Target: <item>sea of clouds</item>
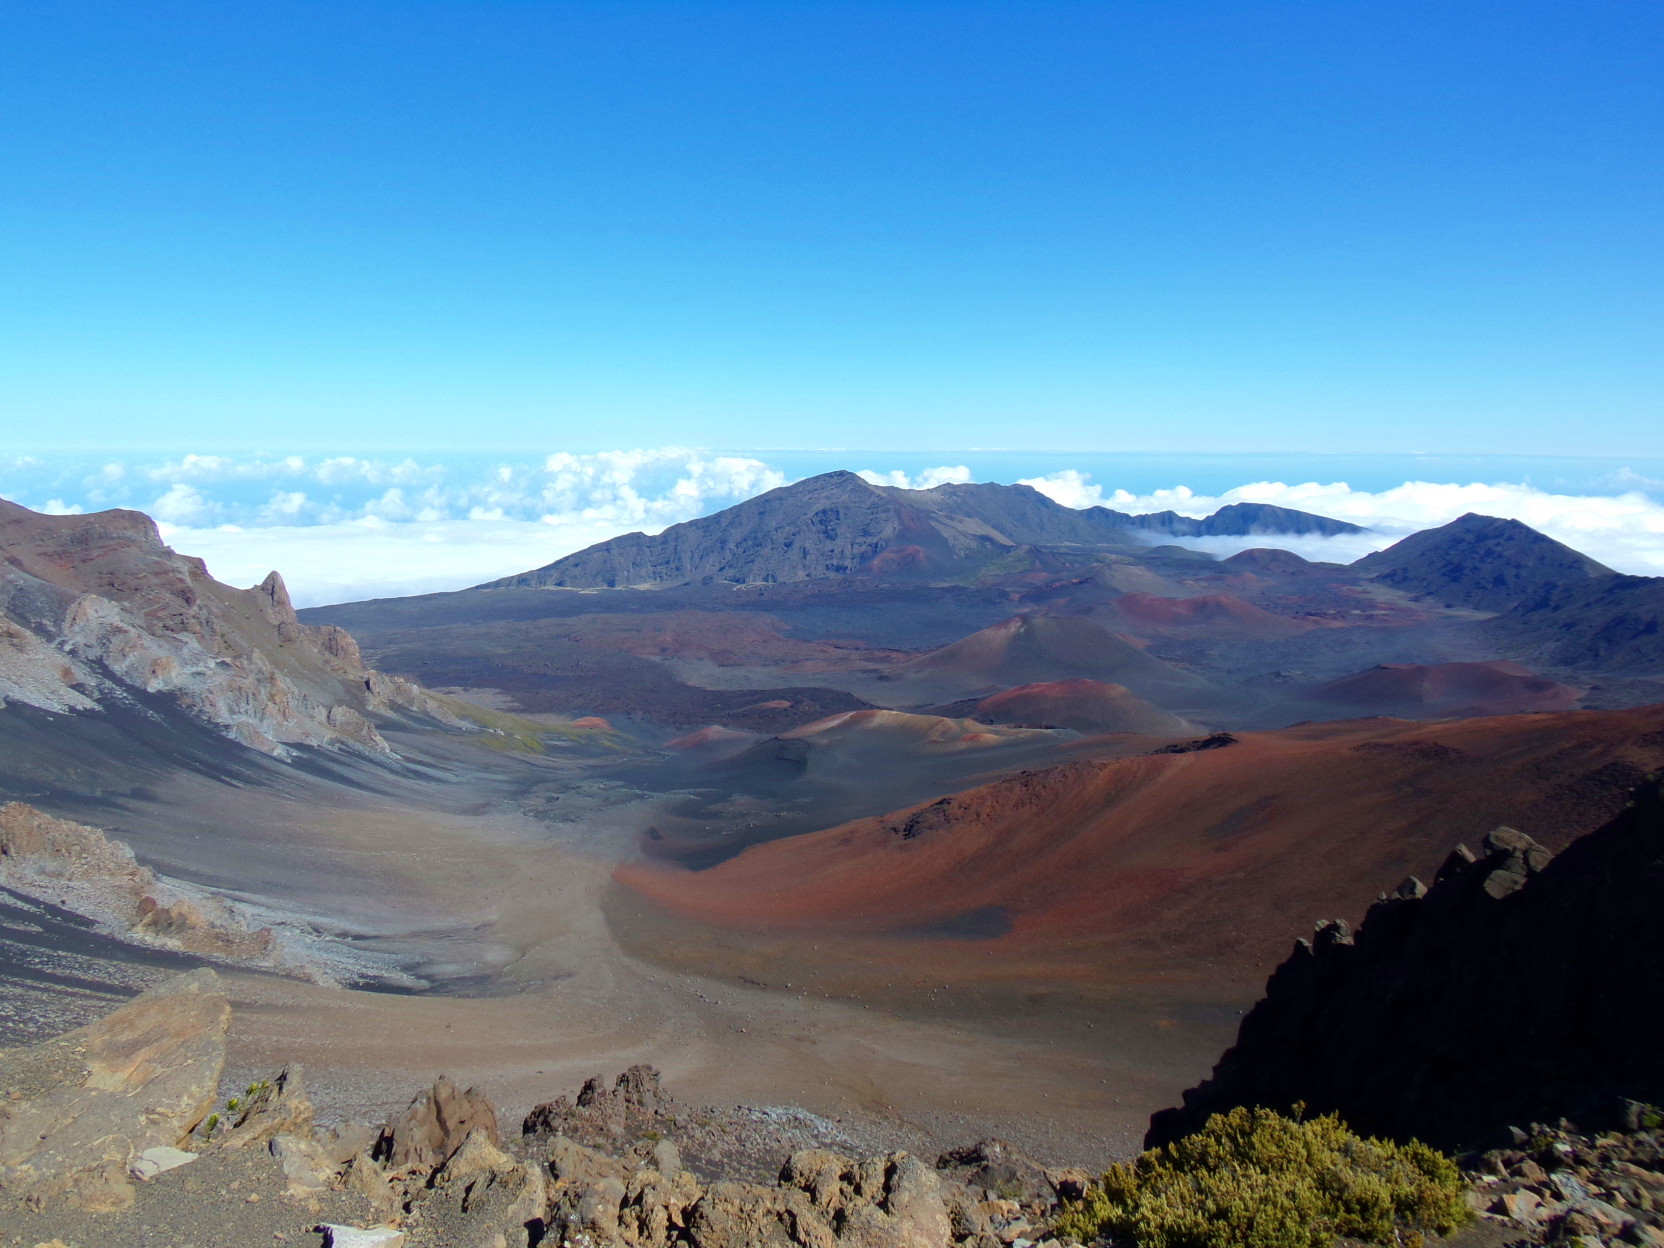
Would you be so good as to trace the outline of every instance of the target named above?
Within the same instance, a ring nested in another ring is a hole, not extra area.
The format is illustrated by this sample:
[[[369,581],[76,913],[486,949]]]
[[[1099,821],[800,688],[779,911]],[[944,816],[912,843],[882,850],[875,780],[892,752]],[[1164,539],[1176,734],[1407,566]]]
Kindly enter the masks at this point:
[[[1071,465],[1063,454],[1054,470],[1024,476],[986,455],[970,464],[897,468],[830,452],[813,465],[802,454],[714,453],[683,446],[589,454],[408,456],[185,455],[149,457],[20,456],[0,460],[0,496],[38,510],[63,514],[126,506],[150,513],[173,548],[205,558],[213,574],[234,585],[252,585],[276,567],[301,606],[461,588],[538,566],[623,532],[649,532],[704,515],[817,471],[854,466],[873,483],[912,489],[975,479],[1022,482],[1071,507],[1102,505],[1129,512],[1167,510],[1201,517],[1232,501],[1270,503],[1353,521],[1371,532],[1339,538],[1192,539],[1185,543],[1223,555],[1254,545],[1276,544],[1311,558],[1347,561],[1470,511],[1518,519],[1624,572],[1664,576],[1664,481],[1626,468],[1606,474],[1590,492],[1556,492],[1524,481],[1446,482],[1415,480],[1371,490],[1334,482],[1257,480],[1207,493],[1181,485],[1129,489],[1116,483],[1117,468],[1099,455],[1091,471]]]
[[[1610,495],[1574,495],[1548,492],[1523,483],[1464,484],[1412,481],[1379,492],[1355,489],[1343,482],[1290,484],[1268,481],[1253,482],[1212,495],[1199,495],[1183,485],[1138,495],[1117,488],[1108,492],[1073,469],[1025,481],[1062,504],[1075,507],[1101,505],[1132,513],[1167,510],[1200,517],[1231,503],[1266,503],[1345,520],[1369,529],[1368,533],[1330,537],[1186,538],[1184,544],[1225,556],[1253,546],[1275,545],[1315,560],[1349,562],[1419,530],[1444,524],[1466,513],[1476,513],[1518,520],[1620,571],[1643,575],[1664,575],[1664,504],[1637,487]],[[1637,476],[1635,487],[1659,484]]]

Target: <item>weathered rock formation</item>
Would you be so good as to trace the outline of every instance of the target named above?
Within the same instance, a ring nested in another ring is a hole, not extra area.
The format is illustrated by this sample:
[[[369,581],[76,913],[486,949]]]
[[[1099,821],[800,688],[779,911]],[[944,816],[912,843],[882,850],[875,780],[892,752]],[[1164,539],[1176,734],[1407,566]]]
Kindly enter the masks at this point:
[[[1470,1201],[1484,1220],[1497,1225],[1512,1242],[1576,1245],[1580,1248],[1593,1244],[1664,1248],[1664,1131],[1658,1130],[1657,1112],[1634,1105],[1619,1129],[1593,1136],[1541,1124],[1513,1131],[1507,1144],[1471,1161],[1472,1190]]]
[[[632,1067],[610,1088],[593,1079],[578,1096],[539,1107],[516,1142],[499,1141],[491,1102],[442,1078],[414,1101],[408,1113],[377,1132],[365,1127],[320,1128],[297,1066],[221,1102],[218,1089],[229,1009],[211,971],[199,971],[171,980],[91,1026],[31,1049],[0,1054],[0,1224],[45,1237],[97,1233],[100,1242],[151,1242],[149,1232],[210,1219],[225,1243],[280,1241],[316,1227],[337,1244],[401,1245],[405,1248],[504,1248],[554,1242],[598,1248],[1000,1248],[1023,1239],[1040,1240],[1060,1200],[1084,1190],[1084,1173],[1047,1171],[1003,1141],[987,1140],[929,1164],[899,1150],[859,1160],[824,1147],[798,1147],[772,1164],[770,1182],[702,1176],[686,1166],[676,1140],[645,1124],[686,1124],[651,1067]],[[587,1147],[563,1133],[563,1127],[601,1131],[606,1147]]]
[[[200,969],[144,993],[100,1021],[37,1046],[0,1052],[0,1205],[36,1209],[58,1200],[94,1211],[121,1209],[134,1200],[128,1171],[140,1153],[153,1148],[180,1148],[213,1108],[223,1063],[230,1008],[213,971]]]
[[[932,1165],[899,1150],[859,1159],[825,1147],[796,1147],[760,1182],[697,1172],[685,1164],[677,1139],[645,1125],[682,1122],[651,1067],[632,1067],[609,1089],[600,1080],[535,1112],[519,1141],[495,1139],[495,1111],[483,1097],[440,1080],[389,1128],[320,1128],[297,1066],[221,1102],[218,1086],[229,1009],[212,972],[198,970],[142,995],[96,1024],[32,1048],[0,1053],[0,1227],[21,1243],[167,1243],[186,1227],[206,1228],[222,1243],[323,1242],[342,1248],[521,1248],[554,1243],[591,1248],[1062,1248],[1050,1231],[1063,1203],[1083,1197],[1095,1179],[1084,1171],[1046,1169],[1004,1140],[990,1139],[944,1153]],[[1664,1246],[1664,1138],[1655,1108],[1631,1103],[1617,1130],[1594,1138],[1536,1124],[1471,1163],[1470,1203],[1491,1225],[1477,1243],[1547,1243],[1587,1248]],[[1531,875],[1542,856],[1523,837],[1500,837],[1486,878]],[[587,1147],[555,1128],[592,1126],[604,1119],[620,1133],[607,1147]]]
[[[345,747],[384,755],[390,751],[370,717],[404,711],[449,721],[447,713],[410,682],[366,669],[354,639],[337,627],[299,624],[282,580],[275,572],[255,588],[240,591],[213,580],[202,560],[177,554],[163,544],[153,522],[141,513],[116,510],[81,516],[46,516],[0,499],[0,708],[10,701],[58,713],[93,713],[115,705],[144,706],[147,695],[163,695],[187,715],[252,748],[282,757],[295,745]]]
[[[1518,830],[1492,831],[1478,855],[1458,845],[1429,889],[1412,877],[1372,907],[1355,936],[1341,921],[1322,924],[1270,977],[1264,998],[1243,1020],[1236,1045],[1224,1055],[1210,1079],[1185,1094],[1183,1108],[1164,1111],[1153,1119],[1149,1140],[1158,1144],[1197,1128],[1209,1115],[1241,1104],[1338,1112],[1359,1131],[1425,1139],[1448,1147],[1474,1143],[1513,1124],[1569,1118],[1598,1125],[1614,1116],[1623,1102],[1664,1102],[1664,983],[1657,961],[1664,944],[1664,799],[1656,777],[1638,788],[1631,805],[1605,826],[1575,841],[1556,857]]]
[[[49,816],[25,803],[0,804],[0,883],[37,899],[61,905],[99,923],[116,934],[187,952],[236,959],[268,960],[274,953],[274,935],[268,928],[253,928],[216,896],[203,890],[159,879],[149,868],[138,864],[130,848],[97,829]]]
[[[495,1109],[477,1089],[461,1090],[447,1078],[441,1077],[433,1086],[416,1097],[404,1117],[383,1127],[373,1151],[373,1158],[396,1169],[415,1167],[433,1168],[442,1165],[477,1132],[493,1146],[499,1141]]]
[[[958,1153],[946,1155],[934,1167],[902,1151],[857,1161],[826,1149],[800,1149],[787,1157],[774,1184],[726,1180],[704,1182],[682,1167],[676,1148],[667,1141],[615,1155],[584,1147],[563,1136],[552,1141],[547,1167],[550,1178],[546,1232],[568,1243],[625,1248],[744,1248],[753,1244],[789,1248],[945,1248],[952,1243],[994,1248],[1023,1238],[1040,1239],[1062,1192],[1078,1195],[1086,1179],[1081,1171],[1052,1177],[1025,1158],[994,1175],[960,1165]],[[997,1152],[1002,1146],[991,1140],[962,1153]]]

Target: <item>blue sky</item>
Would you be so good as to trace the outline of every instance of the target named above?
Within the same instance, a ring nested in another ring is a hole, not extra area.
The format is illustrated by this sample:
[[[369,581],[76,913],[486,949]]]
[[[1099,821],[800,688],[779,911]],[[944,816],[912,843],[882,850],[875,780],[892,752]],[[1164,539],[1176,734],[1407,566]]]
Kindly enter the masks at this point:
[[[86,3],[13,0],[0,30],[0,418],[11,449],[567,449],[670,446],[829,447],[1664,455],[1664,177],[1664,5],[1631,2],[985,3],[450,3]]]

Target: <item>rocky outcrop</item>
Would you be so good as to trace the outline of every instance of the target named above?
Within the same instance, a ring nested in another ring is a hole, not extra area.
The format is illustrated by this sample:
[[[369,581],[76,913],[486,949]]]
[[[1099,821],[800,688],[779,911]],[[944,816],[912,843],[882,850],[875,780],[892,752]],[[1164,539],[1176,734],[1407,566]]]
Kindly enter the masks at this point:
[[[1664,800],[1656,777],[1637,790],[1631,805],[1605,826],[1575,841],[1557,856],[1513,828],[1492,831],[1478,854],[1458,845],[1429,889],[1413,877],[1373,905],[1356,935],[1342,921],[1321,924],[1270,977],[1264,998],[1243,1020],[1237,1040],[1205,1083],[1185,1094],[1183,1108],[1163,1111],[1152,1120],[1150,1143],[1161,1143],[1198,1128],[1210,1114],[1242,1104],[1339,1112],[1357,1130],[1457,1147],[1501,1134],[1509,1125],[1567,1117],[1596,1127],[1614,1119],[1624,1102],[1664,1102],[1664,1069],[1657,1042],[1664,1033],[1664,979],[1658,975],[1658,950],[1664,947]]]
[[[654,1068],[637,1065],[610,1086],[591,1078],[575,1099],[561,1098],[536,1108],[523,1124],[523,1151],[546,1158],[551,1182],[546,1231],[566,1243],[627,1248],[737,1248],[741,1245],[777,1245],[781,1248],[945,1248],[952,1243],[994,1248],[1023,1239],[1042,1241],[1061,1200],[1081,1195],[1090,1179],[1083,1170],[1049,1171],[1005,1141],[991,1139],[943,1154],[933,1166],[899,1150],[857,1160],[840,1149],[800,1143],[755,1179],[735,1178],[740,1158],[712,1150],[703,1135],[711,1125],[725,1138],[755,1134],[763,1148],[786,1139],[744,1114],[707,1107],[688,1112],[666,1093]],[[700,1158],[705,1176],[700,1178],[685,1161]]]
[[[535,1107],[522,1123],[522,1135],[533,1138],[551,1138],[562,1135],[620,1145],[675,1118],[675,1106],[662,1089],[659,1072],[651,1066],[635,1065],[623,1072],[610,1090],[599,1075],[588,1079],[574,1100],[564,1096]]]
[[[391,752],[371,719],[404,712],[453,723],[449,714],[413,683],[366,669],[354,639],[338,628],[301,625],[276,572],[255,588],[240,591],[213,580],[202,560],[177,554],[163,544],[152,520],[136,512],[112,511],[83,516],[44,516],[0,499],[0,707],[11,701],[57,713],[93,713],[113,705],[145,706],[147,697],[158,694],[195,720],[264,753],[285,757],[298,745],[345,748],[382,755]]]
[[[177,977],[141,995],[98,1022],[34,1047],[0,1052],[0,1196],[0,1204],[34,1210],[59,1201],[97,1212],[123,1208],[134,1200],[129,1168],[146,1149],[181,1147],[214,1107],[231,1011],[213,971],[201,970]]]
[[[1173,515],[1133,516],[1100,507],[1067,508],[1028,486],[970,482],[914,491],[873,485],[854,473],[838,470],[768,492],[707,517],[671,526],[655,536],[635,532],[603,542],[533,571],[489,583],[479,588],[535,587],[612,588],[721,581],[741,583],[796,581],[824,577],[863,576],[905,581],[959,573],[1024,547],[1141,545],[1151,533],[1176,534],[1358,531],[1356,526],[1279,508],[1239,503],[1203,521]]]
[[[1644,1248],[1664,1248],[1664,1133],[1656,1108],[1630,1104],[1619,1129],[1592,1137],[1572,1130],[1540,1124],[1513,1130],[1506,1145],[1470,1160],[1471,1203],[1484,1220],[1498,1225],[1513,1242],[1577,1245],[1624,1244]]]
[[[65,907],[93,920],[118,935],[173,949],[224,958],[270,962],[278,955],[271,929],[252,927],[221,899],[205,890],[162,879],[136,861],[129,847],[86,825],[54,818],[22,802],[0,804],[0,883],[21,893]]]
[[[663,1088],[658,1070],[641,1064],[625,1070],[610,1086],[599,1075],[589,1079],[575,1097],[563,1095],[535,1107],[522,1122],[522,1146],[531,1152],[549,1154],[561,1139],[608,1155],[632,1157],[667,1174],[685,1167],[710,1177],[772,1185],[784,1157],[811,1146],[855,1152],[885,1145],[872,1137],[855,1140],[829,1120],[801,1110],[772,1107],[685,1105]]]
[[[296,1065],[284,1069],[274,1079],[253,1085],[240,1097],[235,1112],[228,1110],[228,1129],[214,1137],[214,1143],[221,1148],[240,1149],[260,1145],[268,1146],[281,1136],[308,1141],[313,1131],[314,1107],[305,1089],[301,1067]]]
[[[483,1128],[470,1132],[460,1147],[434,1172],[419,1195],[410,1202],[410,1215],[405,1222],[410,1248],[502,1248],[506,1245],[535,1243],[547,1225],[548,1181],[543,1167],[518,1161],[501,1150]]]
[[[416,1167],[432,1168],[443,1165],[476,1133],[494,1146],[499,1140],[495,1110],[489,1101],[473,1087],[462,1091],[446,1077],[440,1077],[433,1086],[417,1096],[403,1117],[384,1126],[372,1153],[374,1159],[397,1169]]]
[[[788,1157],[774,1186],[728,1180],[703,1185],[677,1163],[673,1149],[613,1158],[562,1138],[557,1141],[548,1167],[553,1178],[548,1228],[565,1242],[638,1248],[666,1248],[680,1244],[698,1248],[740,1248],[747,1245],[778,1245],[782,1248],[945,1248],[955,1238],[938,1171],[901,1152],[858,1162],[825,1150],[802,1150]]]
[[[496,1112],[484,1096],[441,1079],[389,1127],[321,1129],[297,1066],[221,1102],[217,1090],[229,1010],[211,971],[176,978],[88,1027],[32,1049],[0,1054],[0,1222],[28,1242],[152,1242],[154,1229],[210,1224],[226,1243],[282,1241],[320,1230],[328,1243],[437,1248],[504,1248],[556,1243],[585,1248],[988,1248],[1056,1245],[1046,1230],[1062,1199],[1080,1195],[1088,1181],[1082,1172],[1049,1172],[1005,1142],[992,1139],[945,1155],[933,1166],[901,1150],[860,1159],[826,1147],[798,1147],[763,1181],[703,1177],[685,1165],[677,1142],[644,1124],[680,1122],[652,1067],[631,1067],[610,1087],[593,1079],[577,1097],[541,1107],[520,1139],[508,1145],[496,1139]],[[634,1141],[597,1149],[540,1129],[589,1123],[604,1119]]]

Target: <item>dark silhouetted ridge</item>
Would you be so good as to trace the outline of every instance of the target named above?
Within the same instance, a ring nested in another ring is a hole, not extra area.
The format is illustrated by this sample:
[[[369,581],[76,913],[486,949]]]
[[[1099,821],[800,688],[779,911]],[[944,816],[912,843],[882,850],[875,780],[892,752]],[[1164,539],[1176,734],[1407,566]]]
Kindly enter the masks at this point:
[[[1338,1113],[1359,1131],[1458,1147],[1481,1142],[1508,1126],[1568,1117],[1593,1125],[1614,1112],[1621,1100],[1664,1101],[1664,1067],[1658,1044],[1664,1032],[1664,978],[1658,974],[1657,951],[1664,946],[1664,802],[1655,776],[1612,821],[1553,856],[1529,836],[1505,827],[1488,834],[1478,855],[1458,845],[1428,890],[1410,878],[1370,909],[1355,937],[1342,922],[1325,923],[1277,969],[1210,1079],[1185,1094],[1183,1109],[1162,1111],[1153,1121],[1148,1143],[1160,1144],[1199,1128],[1210,1114],[1244,1104]]]

